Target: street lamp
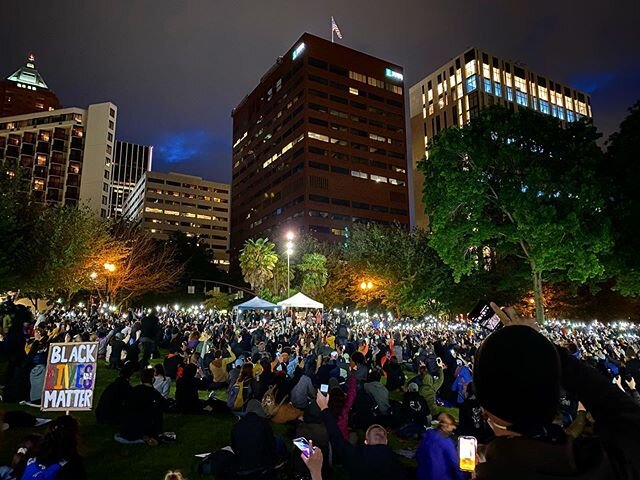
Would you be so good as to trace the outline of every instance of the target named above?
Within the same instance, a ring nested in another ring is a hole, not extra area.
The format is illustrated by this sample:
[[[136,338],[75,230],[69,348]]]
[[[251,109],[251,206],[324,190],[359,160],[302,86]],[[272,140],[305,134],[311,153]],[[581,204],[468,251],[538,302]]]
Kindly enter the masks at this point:
[[[116,265],[112,263],[106,261],[103,265],[104,269],[109,273],[113,273],[116,269]],[[109,282],[109,275],[105,275],[105,281],[106,295],[107,303],[110,303]]]
[[[366,296],[366,301],[367,315],[368,317],[369,299],[369,294],[371,290],[373,287],[373,285],[371,281],[365,282],[367,281],[363,281],[360,285],[360,288],[365,292]]]
[[[294,236],[293,232],[289,231],[286,235],[287,240],[286,244],[287,264],[287,298],[290,293],[290,257],[293,252],[293,240]]]

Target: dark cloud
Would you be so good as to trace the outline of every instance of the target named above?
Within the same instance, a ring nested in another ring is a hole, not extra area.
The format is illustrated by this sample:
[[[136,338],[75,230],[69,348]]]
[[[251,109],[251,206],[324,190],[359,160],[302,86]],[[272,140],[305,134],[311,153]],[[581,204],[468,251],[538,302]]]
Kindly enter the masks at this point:
[[[53,2],[8,2],[3,11],[0,32],[0,74],[7,75],[22,63],[27,51],[36,51],[41,73],[67,106],[81,106],[110,99],[119,106],[118,137],[129,141],[156,145],[154,164],[158,169],[183,171],[212,179],[230,180],[231,110],[255,86],[264,72],[305,31],[329,37],[330,15],[334,15],[342,31],[345,45],[404,65],[407,85],[411,85],[469,46],[476,45],[498,55],[521,61],[544,75],[591,90],[596,123],[606,134],[615,129],[630,105],[640,98],[638,32],[640,1],[620,0],[610,3],[595,0],[573,1],[460,0],[449,2],[406,0],[393,2],[373,0],[267,0],[83,0],[57,0]]]

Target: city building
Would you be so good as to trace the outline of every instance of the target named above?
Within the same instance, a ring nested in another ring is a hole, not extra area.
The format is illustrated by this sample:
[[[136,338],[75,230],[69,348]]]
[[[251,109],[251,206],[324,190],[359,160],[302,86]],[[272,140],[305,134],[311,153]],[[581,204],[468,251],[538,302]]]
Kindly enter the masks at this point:
[[[229,184],[204,180],[200,177],[176,173],[165,173],[146,171],[137,183],[124,203],[122,216],[126,219],[140,225],[154,237],[163,240],[168,239],[171,232],[181,231],[190,237],[196,237],[209,246],[213,250],[214,263],[227,271],[229,264],[228,246],[229,240]]]
[[[124,203],[130,193],[146,171],[151,171],[153,146],[149,146],[130,143],[116,140],[110,175],[111,180],[109,190],[108,216],[116,218],[121,216]]]
[[[482,109],[492,105],[504,105],[515,110],[522,108],[531,108],[539,112],[553,116],[565,123],[592,116],[590,97],[585,93],[534,72],[522,64],[502,59],[475,47],[457,56],[411,87],[409,91],[413,183],[412,187],[414,226],[427,227],[428,221],[422,199],[424,176],[417,168],[417,163],[424,158],[428,158],[428,146],[431,139],[443,129],[454,126],[461,127]]]
[[[107,102],[91,105],[87,108],[65,108],[51,111],[0,118],[0,161],[7,170],[19,175],[25,191],[32,192],[35,201],[51,204],[84,204],[103,217],[107,216],[108,193],[117,115],[117,108],[114,104]]]
[[[11,75],[0,81],[0,117],[19,115],[37,112],[44,112],[62,108],[62,106],[58,98],[49,88],[35,66],[35,56],[31,53],[27,59],[26,64]]]
[[[403,71],[400,66],[306,33],[265,73],[255,88],[233,111],[231,251],[234,258],[247,239],[262,236],[280,238],[282,229],[295,231],[297,235],[310,234],[323,241],[342,241],[354,223],[398,224],[409,227]]]

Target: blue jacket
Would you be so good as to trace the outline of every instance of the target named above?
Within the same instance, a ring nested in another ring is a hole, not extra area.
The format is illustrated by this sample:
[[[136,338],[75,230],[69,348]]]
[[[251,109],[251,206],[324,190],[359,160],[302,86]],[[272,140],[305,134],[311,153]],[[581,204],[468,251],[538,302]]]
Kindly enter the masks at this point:
[[[416,453],[416,458],[418,466],[417,480],[465,480],[465,475],[459,470],[458,463],[458,455],[454,441],[451,437],[445,437],[438,429],[428,429],[423,436]]]
[[[472,376],[471,372],[468,367],[464,366],[460,366],[457,375],[451,387],[451,391],[457,392],[457,403],[461,404],[465,402],[464,389],[465,385],[467,385],[472,382]]]

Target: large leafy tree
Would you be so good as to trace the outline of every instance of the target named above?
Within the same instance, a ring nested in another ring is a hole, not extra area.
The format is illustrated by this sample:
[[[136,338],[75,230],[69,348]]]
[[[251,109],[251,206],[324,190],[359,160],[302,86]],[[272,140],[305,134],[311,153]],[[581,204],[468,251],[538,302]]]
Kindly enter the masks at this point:
[[[528,110],[513,111],[497,107],[485,110],[464,127],[447,129],[438,136],[430,147],[428,159],[419,164],[425,175],[423,198],[430,220],[431,244],[442,258],[452,269],[456,280],[484,267],[485,254],[495,252],[520,258],[530,271],[536,309],[536,318],[540,321],[544,319],[543,281],[552,277],[581,283],[603,275],[604,268],[601,258],[612,246],[609,222],[603,214],[604,200],[597,172],[602,153],[596,142],[599,135],[589,122],[574,122],[563,128],[556,119]]]
[[[302,273],[302,290],[310,295],[315,297],[327,283],[328,278],[327,259],[322,253],[305,253],[302,258],[302,261],[297,265],[297,269]]]
[[[245,282],[250,284],[253,290],[258,292],[265,288],[268,281],[273,278],[273,272],[275,267],[278,262],[278,256],[276,252],[275,244],[266,238],[261,238],[247,240],[240,254],[240,265]]]
[[[640,297],[640,189],[637,182],[640,176],[640,101],[629,109],[629,113],[620,126],[619,131],[611,135],[607,145],[606,158],[602,171],[602,177],[607,183],[608,190],[607,215],[612,220],[615,243],[613,253],[608,260],[609,273],[616,278],[615,288],[624,296]]]

